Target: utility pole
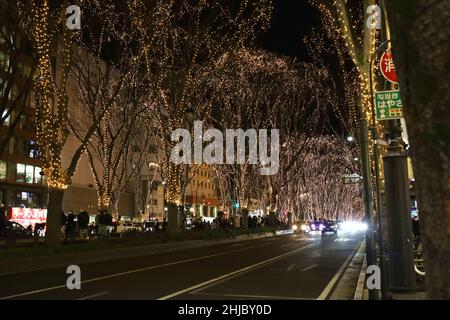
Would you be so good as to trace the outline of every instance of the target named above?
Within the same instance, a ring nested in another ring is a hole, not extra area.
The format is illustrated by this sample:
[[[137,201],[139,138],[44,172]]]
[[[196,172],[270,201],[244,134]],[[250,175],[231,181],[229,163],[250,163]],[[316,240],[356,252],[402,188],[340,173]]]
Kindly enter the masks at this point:
[[[392,127],[392,123],[390,123],[389,145],[387,154],[383,158],[385,174],[385,190],[388,233],[389,267],[389,281],[390,289],[395,291],[414,290],[416,285],[414,266],[413,243],[413,238],[410,211],[410,200],[408,180],[407,159],[400,141],[401,137],[401,126]]]
[[[367,228],[365,237],[366,241],[366,257],[368,266],[377,264],[375,248],[375,243],[373,233],[373,207],[372,184],[370,170],[369,141],[367,120],[361,111],[359,123],[359,131],[360,153],[362,169],[363,187],[364,213],[365,212],[364,218]],[[369,300],[377,300],[377,294],[376,290],[369,290]]]

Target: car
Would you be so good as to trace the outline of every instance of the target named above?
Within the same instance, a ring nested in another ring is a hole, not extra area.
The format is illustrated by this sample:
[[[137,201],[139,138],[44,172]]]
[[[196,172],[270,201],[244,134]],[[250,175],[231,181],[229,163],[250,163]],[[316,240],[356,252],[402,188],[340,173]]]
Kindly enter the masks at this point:
[[[324,228],[324,224],[323,221],[313,221],[309,223],[309,229],[307,233],[311,232],[320,231]]]
[[[299,233],[297,234],[303,233],[307,234],[309,231],[309,226],[307,222],[297,222],[293,224],[292,228],[295,234]]]
[[[161,224],[156,220],[152,220],[148,221],[145,221],[143,224],[144,233],[145,232],[156,232],[161,230],[162,228]]]
[[[33,237],[33,233],[31,229],[28,229],[16,222],[11,221],[7,221],[5,226],[0,230],[0,237],[6,237],[8,229],[12,232],[12,235],[16,238],[31,238]]]
[[[323,226],[321,230],[321,233],[324,234],[328,232],[331,232],[335,234],[336,236],[338,229],[338,228],[337,224],[333,221],[324,221],[322,224]]]
[[[124,221],[123,226],[123,228],[124,232],[133,231],[140,232],[143,230],[142,225],[141,223],[134,222],[128,221]]]

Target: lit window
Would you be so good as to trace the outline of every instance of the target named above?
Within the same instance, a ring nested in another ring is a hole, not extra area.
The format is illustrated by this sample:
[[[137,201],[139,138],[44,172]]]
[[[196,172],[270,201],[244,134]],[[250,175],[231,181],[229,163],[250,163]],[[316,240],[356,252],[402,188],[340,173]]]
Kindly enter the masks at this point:
[[[38,184],[42,183],[42,177],[40,173],[41,173],[41,168],[39,167],[34,167],[34,183]]]
[[[26,166],[26,178],[25,176],[26,183],[33,183],[34,173],[34,167],[32,166]]]
[[[16,167],[16,181],[20,183],[34,183],[38,184],[42,183],[42,178],[40,174],[40,172],[43,170],[39,167],[35,167],[30,165],[21,164],[17,164]]]
[[[19,182],[25,182],[25,167],[27,167],[23,164],[17,164],[16,167],[16,181]]]
[[[4,180],[5,178],[6,180],[7,170],[7,165],[6,161],[0,160],[0,179]]]

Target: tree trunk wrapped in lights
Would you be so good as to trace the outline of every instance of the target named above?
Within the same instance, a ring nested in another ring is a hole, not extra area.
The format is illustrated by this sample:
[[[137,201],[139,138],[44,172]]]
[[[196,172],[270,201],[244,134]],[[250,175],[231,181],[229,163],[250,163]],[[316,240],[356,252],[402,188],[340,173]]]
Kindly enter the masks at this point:
[[[132,36],[125,31],[132,30],[123,20],[119,20],[112,1],[100,4],[92,2],[83,2],[87,14],[83,16],[82,30],[68,30],[66,23],[66,9],[69,5],[69,1],[29,0],[31,1],[19,0],[18,4],[20,16],[24,23],[28,36],[33,44],[33,50],[37,60],[36,78],[34,84],[36,104],[36,132],[40,158],[42,162],[49,193],[46,239],[48,244],[58,244],[60,239],[60,218],[64,193],[70,184],[78,163],[94,133],[97,126],[108,110],[108,105],[98,112],[98,117],[92,120],[88,128],[83,134],[79,134],[80,145],[71,153],[68,166],[62,166],[62,151],[68,140],[70,129],[68,121],[68,115],[75,106],[72,100],[74,92],[71,91],[69,78],[72,71],[73,62],[73,52],[76,47],[81,47],[90,52],[102,52],[104,44],[113,39],[117,47],[127,48]],[[99,30],[107,26],[114,27],[109,34],[101,33],[89,34],[87,27],[96,24]],[[122,55],[130,54],[129,50],[121,50]],[[120,33],[117,27],[121,27]]]

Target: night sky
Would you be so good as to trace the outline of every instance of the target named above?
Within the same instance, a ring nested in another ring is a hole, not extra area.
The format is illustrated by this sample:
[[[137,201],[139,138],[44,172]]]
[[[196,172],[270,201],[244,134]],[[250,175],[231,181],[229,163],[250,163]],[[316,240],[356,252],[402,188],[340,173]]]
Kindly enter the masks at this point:
[[[303,41],[304,36],[308,35],[314,26],[318,25],[319,19],[317,12],[309,5],[307,0],[274,0],[274,10],[270,29],[259,39],[259,45],[267,50],[292,57],[295,57],[303,61],[308,61],[308,59]]]

